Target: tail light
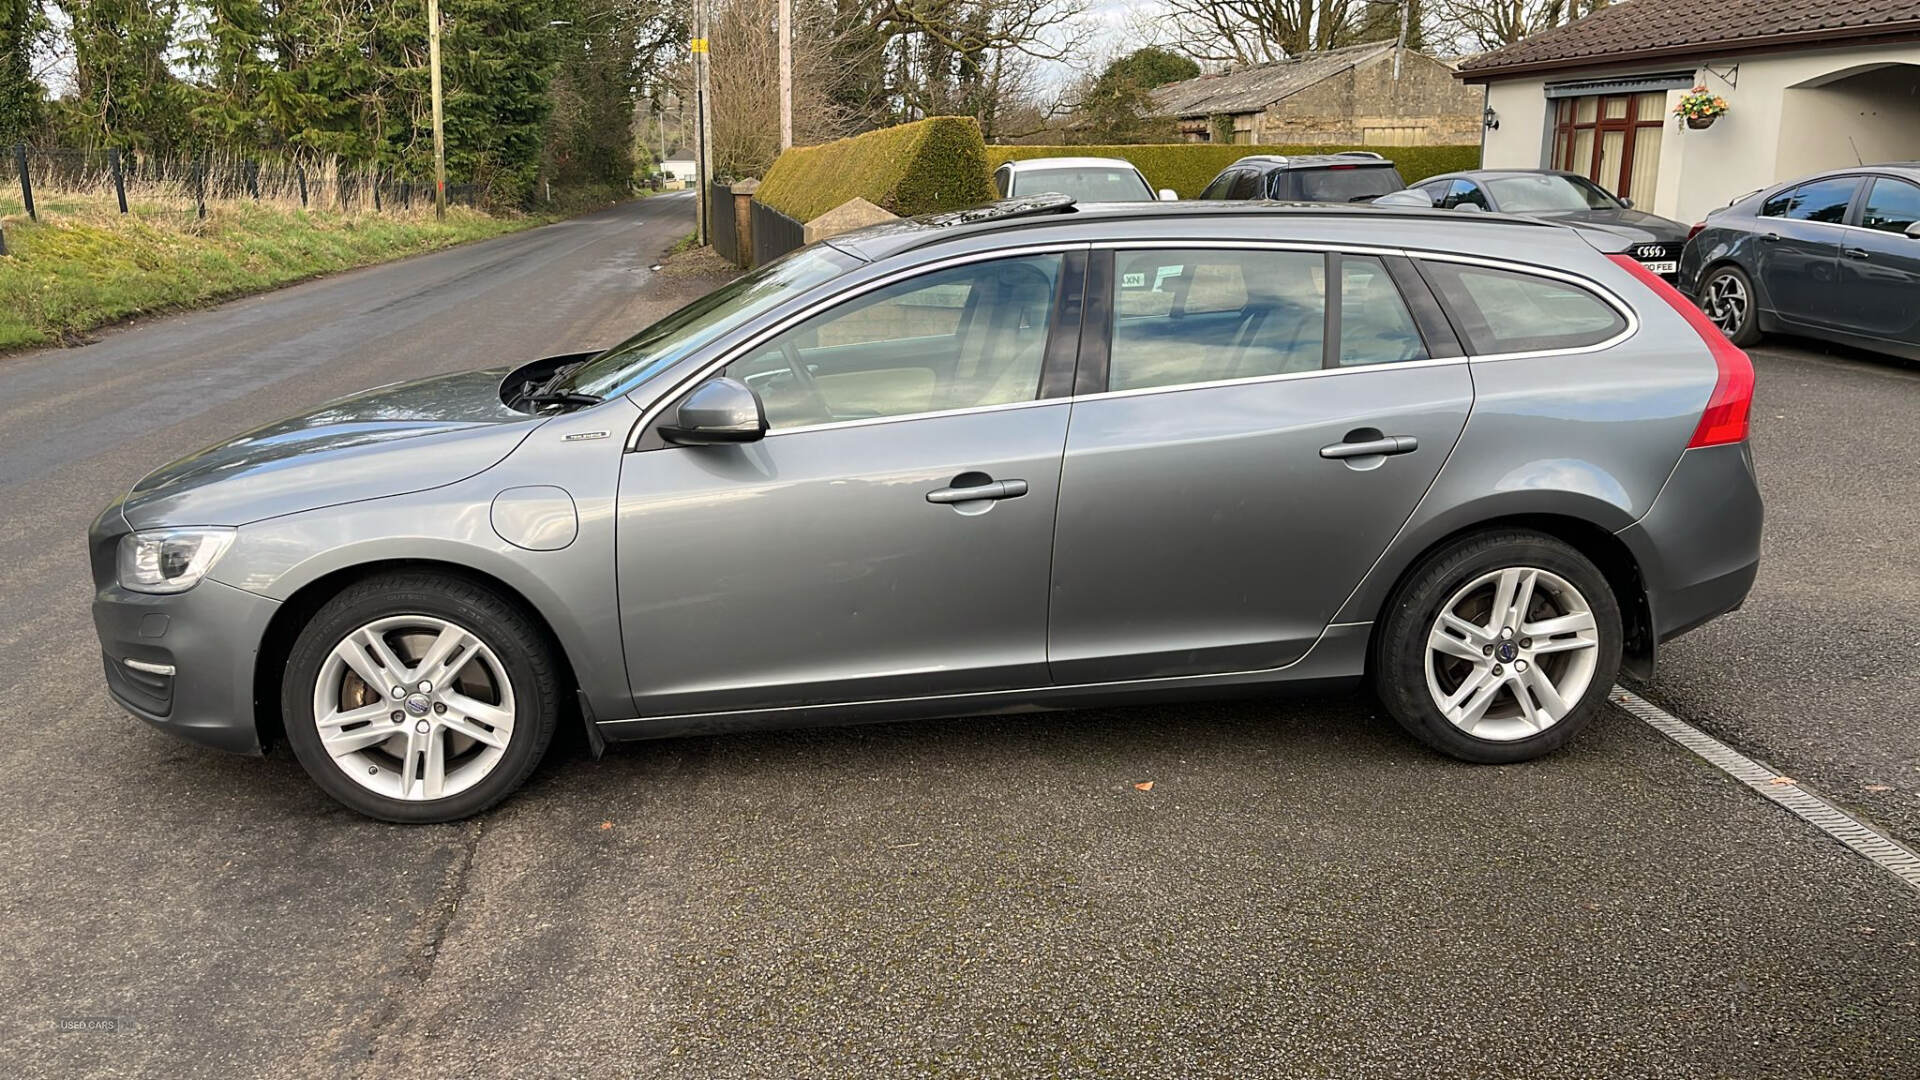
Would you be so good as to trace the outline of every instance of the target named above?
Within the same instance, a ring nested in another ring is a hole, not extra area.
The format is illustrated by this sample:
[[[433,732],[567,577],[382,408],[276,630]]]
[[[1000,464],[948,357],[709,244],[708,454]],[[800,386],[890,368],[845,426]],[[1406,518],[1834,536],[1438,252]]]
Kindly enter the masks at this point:
[[[1709,348],[1718,372],[1715,386],[1688,446],[1692,448],[1741,442],[1748,437],[1750,408],[1755,385],[1755,374],[1749,357],[1729,341],[1717,326],[1693,303],[1671,286],[1626,254],[1612,254],[1610,258],[1666,302],[1690,324]]]
[[[1705,227],[1705,222],[1699,222],[1692,225],[1689,229],[1686,237],[1686,241],[1691,242]]]

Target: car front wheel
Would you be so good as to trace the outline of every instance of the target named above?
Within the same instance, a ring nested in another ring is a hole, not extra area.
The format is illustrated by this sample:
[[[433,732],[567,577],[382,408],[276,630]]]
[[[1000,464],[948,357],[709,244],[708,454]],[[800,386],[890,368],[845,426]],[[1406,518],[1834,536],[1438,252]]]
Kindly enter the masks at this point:
[[[1604,576],[1587,558],[1557,538],[1530,532],[1504,532],[1465,538],[1429,556],[1412,575],[1386,616],[1376,660],[1376,690],[1394,718],[1422,742],[1456,758],[1479,763],[1507,763],[1533,759],[1563,746],[1601,706],[1617,674],[1623,647],[1618,604]]]
[[[542,757],[556,727],[558,690],[551,657],[539,630],[517,605],[480,584],[449,575],[412,573],[371,578],[349,587],[324,605],[305,626],[291,651],[282,688],[288,743],[313,780],[334,799],[370,817],[406,823],[443,822],[465,817],[491,806],[520,785]]]
[[[1760,338],[1753,285],[1747,274],[1735,265],[1723,265],[1710,271],[1702,281],[1698,300],[1701,308],[1730,341],[1743,348],[1755,344]]]

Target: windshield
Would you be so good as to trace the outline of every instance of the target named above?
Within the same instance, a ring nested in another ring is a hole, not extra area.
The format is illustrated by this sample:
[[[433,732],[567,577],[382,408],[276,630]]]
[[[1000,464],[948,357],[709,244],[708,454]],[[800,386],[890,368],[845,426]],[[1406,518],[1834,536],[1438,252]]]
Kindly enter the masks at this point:
[[[1501,211],[1512,213],[1538,213],[1560,211],[1611,210],[1620,208],[1619,202],[1601,188],[1583,179],[1553,174],[1532,174],[1489,178],[1482,181]]]
[[[1396,168],[1372,166],[1365,167],[1340,165],[1323,168],[1304,169],[1297,172],[1299,197],[1307,201],[1342,203],[1367,201],[1405,186]]]
[[[672,313],[625,341],[592,358],[566,376],[555,389],[605,398],[627,392],[742,322],[769,309],[784,300],[860,265],[858,260],[828,245],[807,247],[752,271]]]
[[[1155,196],[1140,175],[1132,169],[1092,166],[1042,169],[1018,173],[1014,179],[1014,193],[1022,196],[1043,193],[1060,193],[1072,196],[1078,203],[1115,201],[1151,201]]]

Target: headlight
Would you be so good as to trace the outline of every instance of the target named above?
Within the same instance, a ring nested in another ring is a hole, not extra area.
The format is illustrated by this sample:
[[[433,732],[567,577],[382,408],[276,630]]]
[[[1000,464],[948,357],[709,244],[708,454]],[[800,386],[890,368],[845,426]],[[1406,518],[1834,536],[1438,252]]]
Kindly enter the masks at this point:
[[[177,593],[193,588],[232,543],[236,533],[233,528],[183,528],[142,531],[124,536],[120,542],[117,562],[119,583],[124,589],[148,593]]]

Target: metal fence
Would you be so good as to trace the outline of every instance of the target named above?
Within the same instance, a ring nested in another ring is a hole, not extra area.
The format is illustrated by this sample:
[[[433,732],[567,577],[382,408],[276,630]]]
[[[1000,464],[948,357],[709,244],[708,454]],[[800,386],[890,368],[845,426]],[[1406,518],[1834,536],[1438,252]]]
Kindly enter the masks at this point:
[[[730,183],[710,182],[706,196],[708,201],[708,225],[711,244],[715,251],[736,265],[745,265],[739,251],[734,199]]]
[[[755,199],[750,204],[750,227],[753,265],[758,266],[803,246],[805,242],[805,224]]]
[[[194,215],[204,219],[209,203],[248,201],[347,210],[407,210],[432,203],[433,185],[340,163],[337,159],[261,160],[223,154],[165,157],[117,149],[48,148],[17,144],[7,149],[0,175],[11,172],[11,182],[0,186],[0,214],[23,212],[35,220],[44,214],[105,210],[143,216]],[[476,206],[483,193],[479,184],[448,185],[447,202]]]

